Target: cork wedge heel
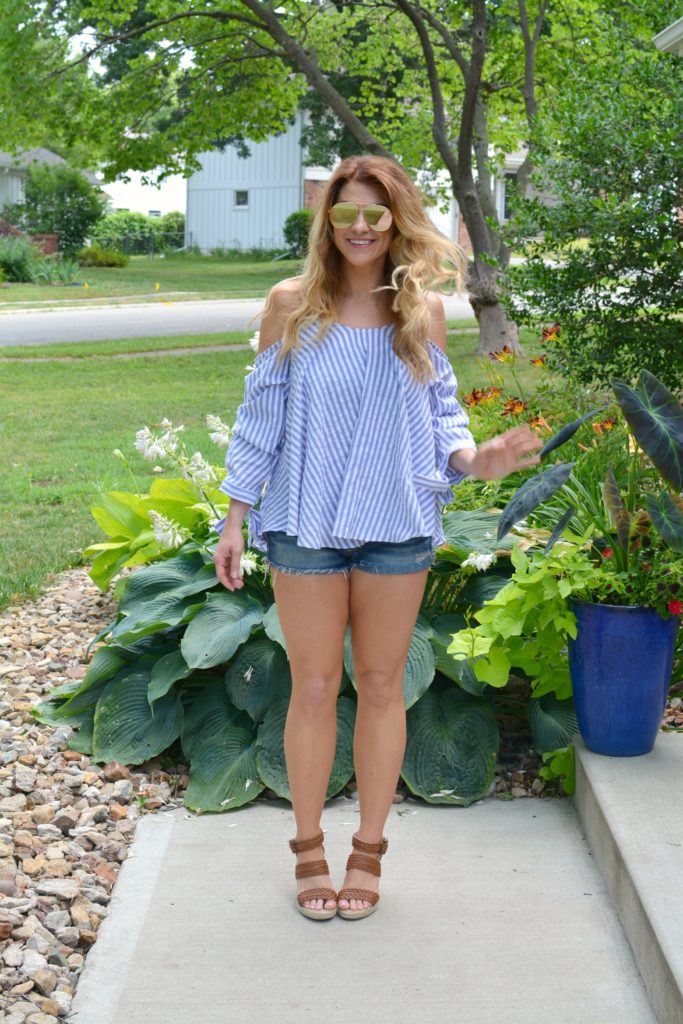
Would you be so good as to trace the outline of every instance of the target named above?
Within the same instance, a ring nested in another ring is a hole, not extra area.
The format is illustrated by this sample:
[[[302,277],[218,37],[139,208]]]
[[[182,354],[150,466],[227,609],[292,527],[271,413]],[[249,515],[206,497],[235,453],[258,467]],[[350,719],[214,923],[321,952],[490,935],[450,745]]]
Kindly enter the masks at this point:
[[[337,915],[337,908],[325,909],[317,909],[306,907],[304,902],[319,899],[324,900],[338,899],[336,891],[327,887],[316,887],[301,891],[297,895],[297,908],[301,914],[312,919],[321,920],[327,920]],[[329,868],[325,858],[297,864],[295,870],[295,875],[297,879],[329,874]],[[289,844],[293,853],[305,852],[320,846],[324,850],[324,835],[321,829],[318,834],[306,840],[289,840]]]
[[[379,843],[370,843],[362,841],[354,834],[352,838],[352,845],[355,849],[363,852],[349,854],[346,866],[347,871],[352,868],[366,871],[380,878],[381,874],[380,861],[368,855],[372,853],[379,854],[380,858],[386,851],[388,847],[388,840],[383,837]],[[343,909],[338,907],[337,912],[342,918],[351,920],[368,916],[376,911],[379,900],[379,894],[373,891],[354,887],[344,887],[339,891],[337,899],[355,900],[364,900],[370,902],[371,906],[360,910]]]

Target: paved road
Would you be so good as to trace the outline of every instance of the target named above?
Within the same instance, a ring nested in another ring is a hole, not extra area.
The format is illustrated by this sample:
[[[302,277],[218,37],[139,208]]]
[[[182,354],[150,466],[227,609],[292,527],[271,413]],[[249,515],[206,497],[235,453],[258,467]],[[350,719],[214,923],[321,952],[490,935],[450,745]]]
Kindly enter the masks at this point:
[[[207,333],[223,333],[240,330],[257,329],[259,323],[249,324],[249,319],[262,310],[264,299],[234,299],[228,300],[188,301],[37,311],[0,312],[0,347],[48,344],[58,342],[92,341]],[[448,319],[472,317],[472,308],[466,299],[448,298],[444,300]]]

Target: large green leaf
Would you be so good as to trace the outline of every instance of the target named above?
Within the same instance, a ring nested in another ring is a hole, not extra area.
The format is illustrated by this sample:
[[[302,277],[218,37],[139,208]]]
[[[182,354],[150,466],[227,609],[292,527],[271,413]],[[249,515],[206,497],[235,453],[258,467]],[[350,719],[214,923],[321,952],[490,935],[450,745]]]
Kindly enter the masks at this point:
[[[683,490],[683,408],[674,395],[649,371],[641,370],[637,391],[617,379],[610,382],[625,418],[637,442],[663,477],[679,491]]]
[[[477,608],[481,608],[485,602],[494,598],[499,592],[504,587],[509,583],[512,570],[512,566],[499,566],[494,569],[472,575],[463,588],[459,596],[459,605],[471,605]]]
[[[401,775],[411,792],[432,804],[452,804],[467,806],[488,794],[493,778],[499,741],[498,728],[491,707],[485,699],[469,695],[455,687],[439,689],[433,686],[407,713],[407,741]]]
[[[564,426],[551,438],[546,443],[540,451],[539,455],[541,459],[567,442],[576,432],[582,424],[602,411],[604,407],[599,407],[585,414]]]
[[[498,540],[502,539],[509,531],[516,522],[524,518],[540,504],[553,495],[566,481],[570,475],[575,464],[571,462],[552,466],[527,480],[512,497],[501,513],[497,535]]]
[[[181,651],[178,648],[159,658],[152,669],[148,697],[150,705],[168,692],[176,681],[187,678],[194,670],[186,664]]]
[[[430,686],[436,669],[436,656],[434,648],[431,643],[432,631],[430,624],[422,616],[418,616],[414,627],[410,646],[407,657],[403,681],[403,689],[406,708],[410,708]],[[357,690],[353,661],[351,631],[347,625],[344,643],[344,667],[354,686]]]
[[[95,761],[117,760],[124,764],[138,764],[164,751],[180,735],[183,709],[178,697],[173,692],[161,698],[150,708],[147,695],[150,681],[150,670],[138,670],[112,684],[99,700],[95,711],[93,737],[93,757]]]
[[[459,565],[471,552],[492,553],[502,547],[507,548],[512,546],[512,541],[504,541],[502,545],[498,542],[496,534],[500,517],[500,512],[492,512],[485,509],[457,510],[446,513],[442,520],[446,542],[452,550]],[[443,557],[446,553],[441,549],[439,557]]]
[[[236,809],[253,800],[264,788],[258,776],[256,761],[256,738],[250,730],[232,722],[226,726],[222,733],[202,739],[193,751],[188,784],[184,797],[184,805],[197,813],[210,812],[223,812]]]
[[[430,623],[433,633],[431,640],[436,656],[436,672],[459,684],[465,691],[480,696],[486,688],[486,683],[478,680],[469,664],[465,659],[456,659],[453,655],[449,654],[447,649],[451,642],[453,635],[467,626],[465,616],[456,613],[440,615],[432,618]]]
[[[667,491],[663,491],[657,496],[648,493],[646,500],[648,512],[653,525],[659,534],[674,551],[683,553],[683,514],[673,498]]]
[[[97,504],[91,506],[90,510],[97,523],[108,536],[118,539],[123,538],[131,539],[150,527],[150,521],[145,513],[139,511],[141,500],[137,495],[126,492],[111,491],[97,495]]]
[[[578,731],[578,725],[575,712],[573,699],[559,700],[554,694],[546,693],[540,697],[531,699],[527,705],[527,715],[532,731],[532,747],[539,754],[566,746]]]
[[[270,639],[279,643],[284,650],[287,651],[286,643],[279,619],[277,607],[274,601],[267,610],[263,618],[263,624],[266,634]]]
[[[270,706],[277,700],[291,695],[291,673],[287,658],[281,647],[265,636],[249,640],[241,646],[233,658],[226,674],[226,688],[231,700],[235,706],[248,712],[255,723],[261,722]]]
[[[261,779],[279,796],[291,801],[291,797],[284,748],[284,732],[290,698],[282,698],[270,707],[258,730],[257,753],[257,765]],[[340,696],[337,701],[337,739],[334,759],[326,794],[326,800],[337,794],[348,782],[353,774],[353,739],[356,709],[356,703],[348,698]]]
[[[225,591],[209,594],[206,603],[189,624],[181,641],[181,650],[186,663],[192,668],[204,669],[229,661],[239,646],[247,640],[253,627],[263,621],[263,607],[255,598],[237,591],[233,592]]]
[[[206,566],[196,553],[189,556],[179,556],[149,565],[132,574],[119,605],[120,620],[112,630],[112,637],[124,643],[123,637],[142,636],[179,623],[189,608],[198,603],[193,597],[216,586],[215,566]]]
[[[203,673],[204,685],[198,691],[183,695],[184,711],[180,739],[184,757],[191,762],[195,751],[204,740],[211,737],[220,737],[228,725],[235,724],[249,732],[251,723],[247,715],[233,706],[226,692],[222,675],[218,673]]]

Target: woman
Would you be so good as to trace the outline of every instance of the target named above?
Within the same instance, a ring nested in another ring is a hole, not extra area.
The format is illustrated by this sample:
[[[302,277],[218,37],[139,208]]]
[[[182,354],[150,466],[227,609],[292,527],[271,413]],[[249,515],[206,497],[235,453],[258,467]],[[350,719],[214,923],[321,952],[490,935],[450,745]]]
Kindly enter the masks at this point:
[[[297,854],[298,910],[315,919],[366,917],[377,908],[381,857],[389,845],[383,834],[405,751],[406,723],[403,684],[405,663],[434,551],[444,541],[440,510],[452,497],[451,485],[469,475],[489,480],[537,463],[540,443],[529,427],[515,428],[476,448],[466,416],[455,399],[457,384],[445,353],[446,325],[442,299],[430,289],[445,284],[461,286],[467,263],[463,250],[436,231],[425,213],[419,191],[407,173],[391,159],[365,156],[344,159],[326,184],[310,232],[309,252],[301,276],[285,280],[271,288],[261,322],[258,354],[246,384],[226,459],[227,474],[220,488],[232,498],[214,558],[218,577],[228,590],[241,588],[242,521],[249,512],[249,544],[265,552],[292,673],[292,690],[284,737],[287,768],[297,832],[289,847]],[[320,822],[336,746],[336,703],[342,674],[344,634],[349,623],[358,702],[353,749],[361,817],[343,887],[337,894],[331,885]],[[266,480],[268,484],[260,510],[253,510]]]

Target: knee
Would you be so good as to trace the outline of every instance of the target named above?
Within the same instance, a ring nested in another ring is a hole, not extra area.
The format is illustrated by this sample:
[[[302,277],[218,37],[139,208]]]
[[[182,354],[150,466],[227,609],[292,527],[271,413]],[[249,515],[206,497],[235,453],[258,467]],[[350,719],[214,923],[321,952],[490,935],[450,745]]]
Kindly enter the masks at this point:
[[[403,690],[403,672],[392,671],[383,668],[365,670],[356,674],[356,683],[359,702],[364,702],[383,709],[399,701],[402,705],[404,701]]]
[[[310,676],[293,684],[292,701],[306,712],[314,714],[326,713],[335,707],[341,679],[341,672],[338,678],[319,676]]]

